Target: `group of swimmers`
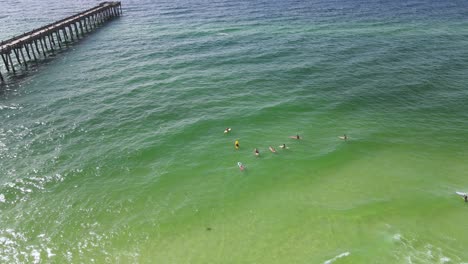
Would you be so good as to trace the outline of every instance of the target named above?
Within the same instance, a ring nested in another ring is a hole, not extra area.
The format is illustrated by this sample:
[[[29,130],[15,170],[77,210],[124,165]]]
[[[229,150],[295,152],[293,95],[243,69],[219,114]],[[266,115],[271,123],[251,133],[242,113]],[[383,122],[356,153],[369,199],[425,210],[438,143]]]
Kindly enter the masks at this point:
[[[468,194],[466,193],[465,192],[462,196],[463,200],[468,203]],[[245,165],[244,165],[240,162],[238,162],[239,169],[242,171],[245,169]],[[289,138],[299,140],[302,138],[297,134],[294,136],[289,136]],[[269,145],[269,150],[273,153],[277,153],[276,149],[274,147],[270,146]],[[254,155],[259,157],[260,153],[257,147],[254,150]],[[349,137],[345,134],[343,136],[339,136],[339,138],[346,141]],[[278,147],[284,149],[288,149],[288,147],[284,143]],[[238,149],[239,149],[239,142],[237,139],[235,142],[235,148]],[[224,131],[225,134],[231,132],[231,128],[226,128]]]
[[[289,136],[289,138],[297,140],[303,139],[299,136],[299,134],[294,135],[296,136]],[[269,145],[269,150],[273,153],[277,153],[276,149],[274,147],[270,146]],[[260,153],[257,147],[254,150],[254,155],[259,157]],[[235,149],[239,149],[240,145],[239,144],[239,140],[236,140],[234,144],[235,145]],[[241,171],[245,169],[245,167],[242,163],[238,162],[238,165]],[[348,138],[348,137],[345,133],[344,135],[339,137],[339,138],[343,140],[347,140]],[[232,129],[228,127],[224,131],[225,134],[230,133]],[[280,147],[282,149],[288,149],[288,147],[284,143],[278,147]]]
[[[240,145],[238,140],[236,140],[234,145],[236,149],[239,149]],[[290,138],[298,140],[302,138],[298,135],[294,136],[290,136]],[[274,153],[276,153],[276,149],[274,147],[270,146],[269,145],[269,150]],[[258,149],[256,147],[254,150],[254,153],[257,157],[260,154]],[[288,149],[288,147],[284,143],[278,147],[284,149]],[[231,128],[226,128],[224,132],[225,133],[229,133],[231,130]]]

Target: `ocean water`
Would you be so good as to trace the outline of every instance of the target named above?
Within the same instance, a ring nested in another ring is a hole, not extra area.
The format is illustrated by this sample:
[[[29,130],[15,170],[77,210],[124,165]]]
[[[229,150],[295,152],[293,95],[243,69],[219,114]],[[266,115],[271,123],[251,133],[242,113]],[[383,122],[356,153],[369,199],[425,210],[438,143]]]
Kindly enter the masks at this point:
[[[123,16],[104,25],[88,36],[15,76],[7,75],[7,84],[0,86],[0,263],[387,263],[468,263],[468,206],[454,191],[468,191],[468,102],[468,2],[424,0],[394,1],[347,0],[335,1],[247,1],[235,0],[153,1],[123,1]],[[0,0],[0,40],[6,39],[96,5],[96,1],[20,1]],[[238,170],[238,160],[247,166],[245,171]],[[349,140],[343,141],[337,137],[347,133]],[[270,153],[268,146],[276,147],[278,153]],[[252,153],[255,147],[261,152],[258,158]],[[301,141],[288,138],[299,133]],[[223,134],[225,127],[232,127],[231,133]],[[277,147],[284,143],[290,148],[284,150]],[[233,148],[237,139],[241,149]]]

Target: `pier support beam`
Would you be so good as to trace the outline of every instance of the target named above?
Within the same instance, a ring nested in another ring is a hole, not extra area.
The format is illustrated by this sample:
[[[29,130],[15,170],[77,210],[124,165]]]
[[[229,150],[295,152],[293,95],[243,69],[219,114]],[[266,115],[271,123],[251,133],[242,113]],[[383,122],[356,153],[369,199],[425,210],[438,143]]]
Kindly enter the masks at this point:
[[[57,40],[57,42],[59,46],[60,49],[61,47],[61,41],[60,36],[58,31],[56,31],[54,32]]]
[[[40,53],[37,43],[37,40],[34,40],[35,47],[39,57]]]
[[[23,47],[22,45],[19,49],[19,51],[23,60],[24,64],[27,70],[28,66],[26,60],[24,56],[23,49],[22,51]]]
[[[81,34],[84,35],[85,33],[83,29],[83,25],[81,21],[82,20],[78,21],[80,29],[81,29]]]
[[[7,54],[10,64],[10,65],[13,71],[13,73],[16,73],[15,66],[14,68],[13,62],[11,58],[11,53],[9,53]]]
[[[54,50],[52,40],[51,35],[47,35],[47,39],[48,38],[51,51],[54,52]]]
[[[80,37],[79,31],[77,26],[76,23],[73,23],[73,26],[75,29],[76,38],[79,39]]]
[[[73,36],[73,32],[70,26],[68,26],[67,28],[66,26],[66,30],[68,28],[69,33],[71,41],[74,41]]]
[[[4,54],[1,54],[2,59],[6,68],[8,72],[10,71],[8,59],[5,55],[4,57]]]
[[[28,57],[30,61],[31,59],[32,61],[29,51],[27,42],[24,46],[25,49]]]
[[[53,34],[52,32],[47,35],[49,42],[49,43],[51,46],[52,47],[56,45],[55,42],[54,37],[53,39]]]
[[[33,48],[32,43],[30,43],[29,46],[31,49],[31,51],[33,55],[35,62],[37,62],[37,58],[34,51],[34,46]]]
[[[89,19],[90,18],[86,17],[84,18],[84,22],[87,32],[90,32],[91,29],[89,23]]]
[[[22,64],[19,58],[18,51],[15,49],[13,49],[13,53],[14,53],[16,58],[19,65],[22,66]]]
[[[49,49],[47,45],[47,43],[45,37],[46,36],[42,37],[41,38],[40,40],[41,44],[42,48],[43,46],[43,50],[48,51]]]
[[[39,40],[42,50],[44,57],[46,57],[46,49],[44,47],[43,40],[41,37]]]
[[[63,27],[62,32],[62,33],[66,42],[70,41],[69,40],[68,35],[65,27],[64,29]]]

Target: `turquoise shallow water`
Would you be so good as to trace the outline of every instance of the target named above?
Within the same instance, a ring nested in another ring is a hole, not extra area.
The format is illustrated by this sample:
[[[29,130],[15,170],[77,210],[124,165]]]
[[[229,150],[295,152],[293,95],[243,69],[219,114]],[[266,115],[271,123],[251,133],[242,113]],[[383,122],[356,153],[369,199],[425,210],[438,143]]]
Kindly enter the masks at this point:
[[[468,206],[453,192],[468,191],[467,112],[468,25],[464,16],[468,8],[465,2],[411,1],[407,2],[337,1],[329,2],[207,1],[125,1],[123,16],[15,78],[10,77],[0,91],[0,262],[11,263],[467,263]],[[91,0],[73,3],[51,2],[46,5],[30,1],[16,2],[0,1],[0,40],[93,6]],[[247,170],[239,172],[237,161],[245,163]],[[287,137],[298,133],[304,138],[298,141]],[[337,137],[346,133],[350,138],[346,143]],[[275,155],[267,150],[270,144],[279,151]],[[240,141],[240,150],[234,150],[235,139]],[[255,147],[261,152],[259,158],[252,155]],[[226,127],[232,127],[231,134],[222,134]],[[277,147],[285,142],[287,151]]]

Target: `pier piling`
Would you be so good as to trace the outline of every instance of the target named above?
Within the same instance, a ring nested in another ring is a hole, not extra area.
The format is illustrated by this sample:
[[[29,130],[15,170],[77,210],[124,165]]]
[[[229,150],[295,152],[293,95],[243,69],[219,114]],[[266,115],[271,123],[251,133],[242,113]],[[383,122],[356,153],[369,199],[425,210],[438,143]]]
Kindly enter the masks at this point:
[[[36,62],[41,55],[46,59],[48,51],[53,53],[56,49],[61,49],[63,45],[65,48],[71,43],[82,38],[93,30],[107,21],[122,14],[121,2],[102,2],[99,5],[79,13],[39,28],[4,41],[0,41],[0,54],[5,68],[7,72],[12,71],[14,75],[16,71],[11,55],[13,52],[20,70],[23,66],[26,70],[28,67],[28,61],[32,61],[32,56]],[[0,70],[0,81],[4,83],[5,79]],[[24,54],[23,49],[26,51],[27,59]],[[34,48],[36,49],[37,53],[35,53]]]

